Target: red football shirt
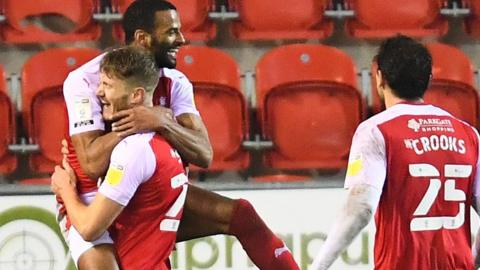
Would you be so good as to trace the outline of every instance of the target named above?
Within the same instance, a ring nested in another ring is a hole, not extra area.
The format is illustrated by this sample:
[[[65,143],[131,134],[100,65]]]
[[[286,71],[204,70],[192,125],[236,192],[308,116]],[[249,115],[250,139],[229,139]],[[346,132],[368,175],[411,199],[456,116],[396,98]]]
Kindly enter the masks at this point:
[[[104,181],[99,189],[99,193],[116,202],[125,206],[122,212],[115,222],[111,233],[122,269],[127,270],[135,270],[139,269],[158,270],[169,269],[165,264],[174,246],[188,187],[188,180],[179,155],[163,138],[153,133],[131,135],[120,142],[115,148],[112,154],[110,166]]]
[[[411,269],[422,270],[445,269],[473,269],[473,259],[471,253],[470,211],[473,195],[479,196],[477,168],[479,152],[478,135],[474,128],[436,107],[424,104],[398,104],[363,122],[356,131],[352,144],[345,186],[350,187],[356,184],[367,184],[378,188],[382,193],[375,217],[376,229],[374,255],[375,269]]]

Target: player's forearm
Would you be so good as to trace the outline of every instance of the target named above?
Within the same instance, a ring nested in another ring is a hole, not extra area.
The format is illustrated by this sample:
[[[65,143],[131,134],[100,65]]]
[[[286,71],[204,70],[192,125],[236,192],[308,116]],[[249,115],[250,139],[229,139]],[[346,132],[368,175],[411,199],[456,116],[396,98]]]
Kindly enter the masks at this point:
[[[472,250],[474,261],[475,268],[473,269],[479,269],[480,267],[480,229],[478,229],[477,232],[475,239],[474,245],[472,249]]]
[[[343,250],[349,246],[354,239],[369,222],[378,204],[381,192],[375,188],[364,184],[352,187],[349,191],[346,203],[339,216],[336,220],[329,234],[325,243],[315,259],[313,263],[313,269],[318,270],[328,269],[331,265],[338,257]]]
[[[95,181],[100,177],[104,176],[108,168],[110,157],[112,152],[114,148],[122,139],[116,132],[111,132],[104,135],[100,136],[96,138],[86,145],[84,151],[84,155],[78,155],[81,167],[89,178]]]
[[[206,169],[211,163],[213,155],[213,151],[209,142],[208,135],[201,131],[197,130],[188,129],[173,121],[161,127],[160,133],[180,154],[187,162]]]
[[[67,211],[71,223],[77,230],[80,234],[84,240],[89,241],[93,240],[99,237],[103,231],[99,230],[96,225],[95,219],[92,219],[89,210],[88,206],[83,203],[78,196],[74,189],[70,189],[64,191],[61,195]]]
[[[330,232],[326,241],[313,263],[314,267],[313,269],[320,270],[328,269],[339,256],[344,249],[346,249],[360,232],[368,223],[373,213],[369,207],[358,207],[359,212],[350,215],[346,210],[335,223],[331,232]]]
[[[476,235],[473,247],[472,248],[472,253],[473,255],[475,268],[473,269],[479,269],[480,267],[480,229],[478,229]],[[473,196],[473,201],[472,199],[473,205],[472,203],[473,207],[477,213],[478,214],[480,215],[480,207],[479,209],[480,203],[480,198],[476,196]]]

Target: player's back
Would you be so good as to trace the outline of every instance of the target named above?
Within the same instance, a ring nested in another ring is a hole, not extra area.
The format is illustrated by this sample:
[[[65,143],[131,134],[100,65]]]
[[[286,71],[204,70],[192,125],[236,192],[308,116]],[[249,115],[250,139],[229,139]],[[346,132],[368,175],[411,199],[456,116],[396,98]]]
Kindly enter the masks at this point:
[[[472,202],[472,189],[475,176],[478,156],[478,136],[471,126],[453,117],[446,112],[433,106],[424,104],[398,104],[366,121],[379,130],[385,143],[385,151],[387,166],[386,178],[377,212],[375,217],[377,229],[375,244],[375,269],[417,269],[421,270],[450,269],[473,269],[471,252],[470,209]]]
[[[161,270],[166,269],[164,263],[168,258],[175,244],[176,234],[183,210],[183,206],[188,187],[188,179],[179,155],[161,136],[150,133],[150,137],[145,140],[146,134],[132,135],[136,141],[127,142],[129,148],[145,149],[144,146],[138,145],[138,141],[145,144],[149,144],[146,149],[147,153],[142,155],[147,163],[155,168],[151,176],[138,186],[133,196],[115,222],[113,233],[113,237],[122,268],[126,270],[132,269]],[[121,174],[128,168],[118,168],[117,173]]]

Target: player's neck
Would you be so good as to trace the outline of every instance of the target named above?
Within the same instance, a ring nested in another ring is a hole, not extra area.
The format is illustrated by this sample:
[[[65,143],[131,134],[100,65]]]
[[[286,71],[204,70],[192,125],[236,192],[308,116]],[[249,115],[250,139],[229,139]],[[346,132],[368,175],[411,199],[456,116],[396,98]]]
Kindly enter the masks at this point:
[[[404,103],[419,103],[423,102],[423,99],[419,98],[420,99],[410,100],[400,98],[396,96],[392,93],[391,89],[388,90],[384,92],[385,101],[385,105],[386,109],[387,109],[397,104]]]

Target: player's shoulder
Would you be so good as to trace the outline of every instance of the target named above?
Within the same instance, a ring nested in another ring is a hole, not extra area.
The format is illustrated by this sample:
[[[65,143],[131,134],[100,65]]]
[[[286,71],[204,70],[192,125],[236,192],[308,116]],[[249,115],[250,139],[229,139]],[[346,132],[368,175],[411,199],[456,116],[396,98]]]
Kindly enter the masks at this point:
[[[99,80],[99,71],[100,63],[103,58],[105,54],[106,53],[104,53],[100,55],[87,62],[69,73],[66,80],[65,79],[65,83],[76,83],[78,80],[90,82]]]
[[[175,83],[181,84],[184,85],[191,85],[191,83],[186,75],[180,71],[176,69],[164,68],[162,68],[161,72],[162,77],[164,77],[168,78],[174,82]]]
[[[112,158],[123,160],[124,159],[130,159],[138,157],[145,153],[145,151],[149,151],[150,147],[150,142],[155,134],[155,133],[151,132],[147,132],[149,133],[144,133],[134,134],[127,137],[123,139],[117,144],[113,150],[112,154]]]

